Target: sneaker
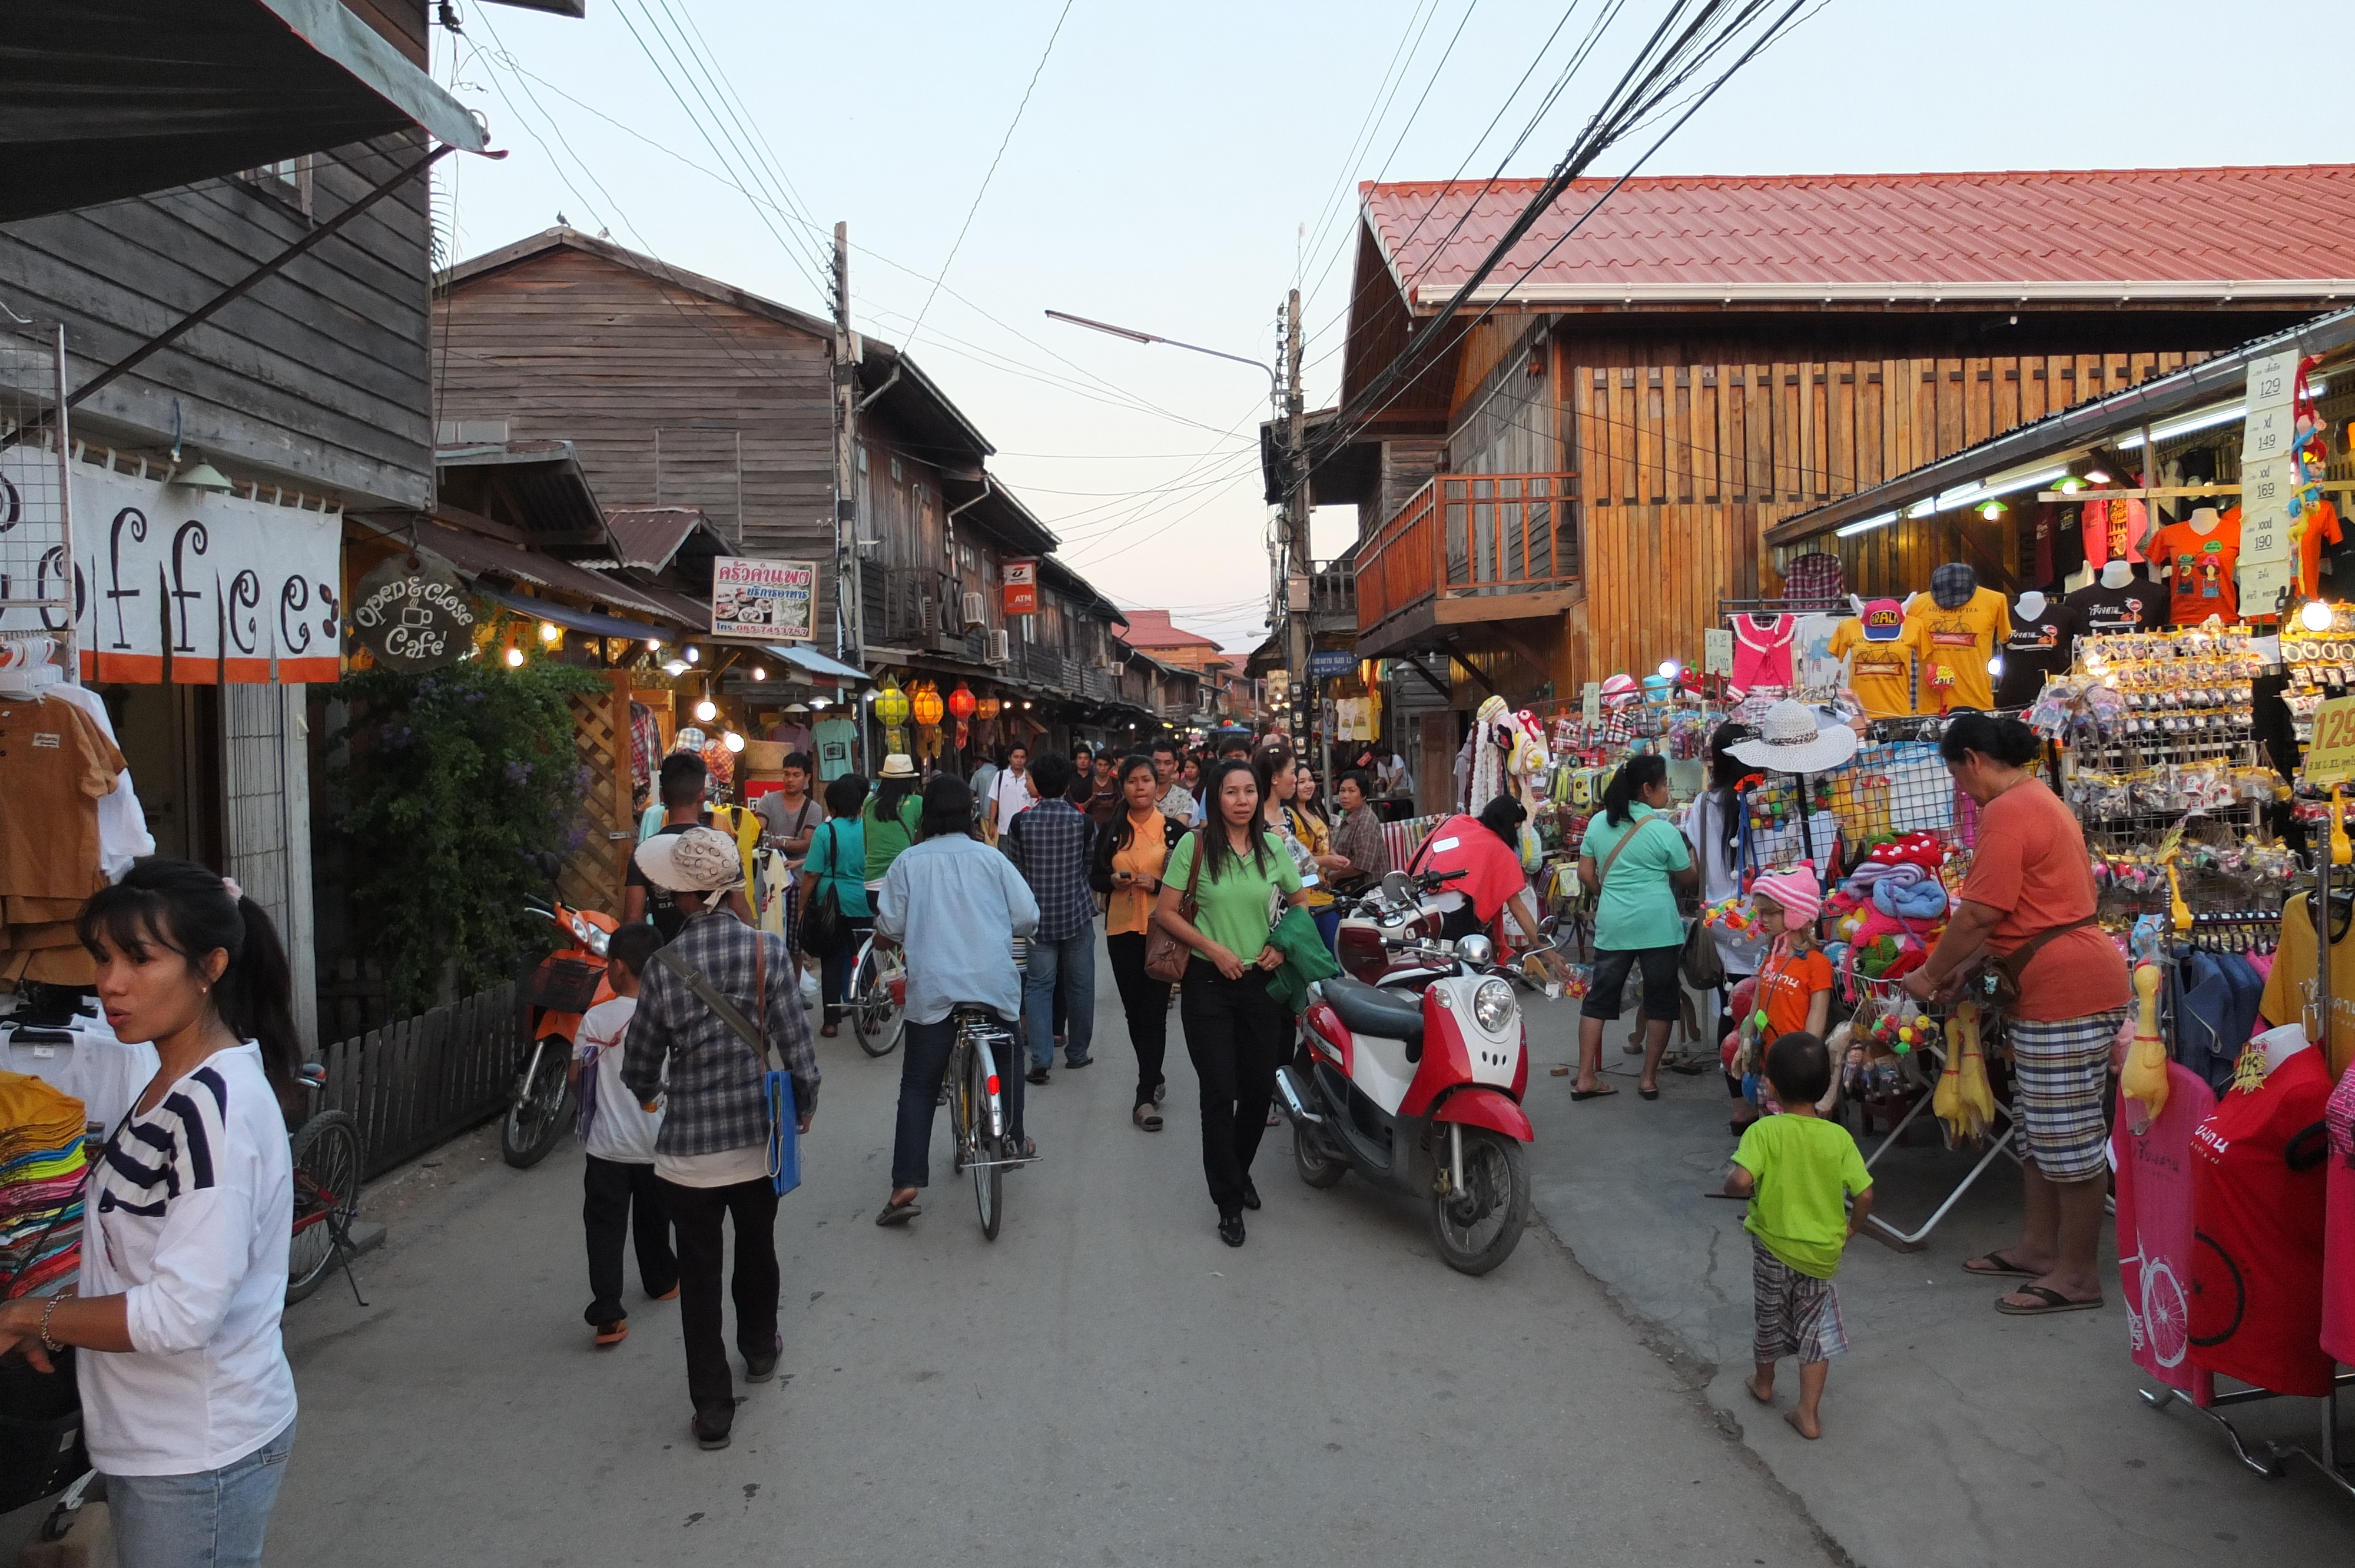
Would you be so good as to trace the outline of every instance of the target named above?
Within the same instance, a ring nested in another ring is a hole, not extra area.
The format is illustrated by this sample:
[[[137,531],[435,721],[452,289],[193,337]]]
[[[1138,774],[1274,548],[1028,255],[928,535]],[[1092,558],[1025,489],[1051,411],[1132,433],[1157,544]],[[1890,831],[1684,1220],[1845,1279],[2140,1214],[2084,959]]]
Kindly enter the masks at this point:
[[[1029,1069],[1026,1075],[1028,1084],[1035,1086],[1044,1086],[1050,1082],[1050,1073],[1047,1067],[1034,1066]]]
[[[629,1331],[625,1319],[594,1328],[593,1343],[598,1350],[609,1349],[620,1343],[627,1337]]]
[[[746,1383],[756,1384],[765,1383],[773,1377],[782,1352],[782,1338],[778,1337],[765,1355],[746,1354]]]
[[[1241,1202],[1246,1209],[1256,1212],[1262,1208],[1262,1201],[1254,1183],[1249,1176],[1243,1178]]]
[[[1066,1057],[1066,1066],[1072,1069],[1082,1068],[1092,1064],[1092,1055],[1072,1058]]]
[[[709,1451],[729,1447],[734,1411],[731,1405],[725,1414],[709,1421],[700,1413],[690,1421],[690,1432],[700,1449]]]

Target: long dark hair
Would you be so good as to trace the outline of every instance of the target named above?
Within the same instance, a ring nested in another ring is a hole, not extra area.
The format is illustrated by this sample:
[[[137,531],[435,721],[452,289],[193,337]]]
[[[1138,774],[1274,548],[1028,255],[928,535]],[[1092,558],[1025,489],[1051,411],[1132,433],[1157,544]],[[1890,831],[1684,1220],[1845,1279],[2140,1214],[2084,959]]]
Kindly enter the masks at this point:
[[[1216,761],[1205,770],[1203,784],[1205,824],[1200,835],[1202,845],[1201,872],[1206,882],[1218,882],[1229,867],[1241,860],[1232,848],[1221,801],[1223,782],[1231,774],[1241,773],[1252,777],[1255,799],[1249,826],[1253,868],[1264,875],[1269,870],[1270,858],[1266,847],[1266,832],[1262,817],[1265,799],[1258,794],[1258,773],[1250,762],[1231,758]]]
[[[211,1008],[233,1036],[259,1043],[266,1077],[283,1101],[292,1092],[306,1054],[293,1020],[291,975],[285,952],[268,913],[250,897],[233,896],[220,875],[192,861],[150,856],[136,860],[120,882],[91,895],[77,919],[76,934],[93,957],[102,957],[102,944],[143,960],[156,945],[183,957],[194,973],[215,949],[228,954],[228,966],[208,990]]]
[[[943,773],[934,778],[923,791],[922,817],[915,833],[920,842],[937,837],[959,835],[976,840],[979,836],[973,824],[973,794],[969,786],[952,774]]]
[[[1615,827],[1625,826],[1632,819],[1632,807],[1643,790],[1663,781],[1666,777],[1666,759],[1658,755],[1647,754],[1628,758],[1612,777],[1604,790],[1604,802],[1607,823]]]
[[[1113,853],[1116,853],[1128,848],[1134,841],[1135,831],[1128,808],[1124,800],[1121,809],[1114,813],[1109,830]],[[1131,755],[1122,760],[1115,773],[1115,783],[1124,794],[1126,782],[1135,772],[1142,770],[1154,776],[1157,787],[1157,768],[1151,756]]]
[[[917,795],[921,805],[920,780],[911,779],[886,778],[879,782],[872,801],[879,821],[904,823],[903,805],[911,795]]]
[[[1739,835],[1742,820],[1738,787],[1742,779],[1761,771],[1732,754],[1731,747],[1754,737],[1757,732],[1753,726],[1733,720],[1721,724],[1712,734],[1709,744],[1710,787],[1717,805],[1722,863],[1730,870],[1735,866],[1739,853]]]

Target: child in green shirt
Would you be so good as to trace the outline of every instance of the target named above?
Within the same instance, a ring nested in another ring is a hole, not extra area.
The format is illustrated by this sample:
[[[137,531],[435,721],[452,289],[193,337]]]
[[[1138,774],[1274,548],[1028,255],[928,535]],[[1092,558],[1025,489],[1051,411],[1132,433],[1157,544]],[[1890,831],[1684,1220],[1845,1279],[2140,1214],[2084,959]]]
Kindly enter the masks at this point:
[[[1871,1212],[1874,1188],[1853,1139],[1843,1126],[1822,1119],[1815,1108],[1830,1086],[1832,1065],[1825,1043],[1812,1033],[1793,1031],[1772,1042],[1763,1066],[1784,1111],[1760,1118],[1745,1130],[1723,1187],[1728,1195],[1751,1199],[1745,1227],[1752,1234],[1755,1328],[1753,1346],[1754,1372],[1744,1386],[1762,1404],[1772,1404],[1776,1361],[1792,1355],[1800,1361],[1798,1405],[1785,1418],[1805,1438],[1820,1437],[1818,1408],[1827,1380],[1828,1358],[1848,1348],[1833,1277],[1845,1244]]]

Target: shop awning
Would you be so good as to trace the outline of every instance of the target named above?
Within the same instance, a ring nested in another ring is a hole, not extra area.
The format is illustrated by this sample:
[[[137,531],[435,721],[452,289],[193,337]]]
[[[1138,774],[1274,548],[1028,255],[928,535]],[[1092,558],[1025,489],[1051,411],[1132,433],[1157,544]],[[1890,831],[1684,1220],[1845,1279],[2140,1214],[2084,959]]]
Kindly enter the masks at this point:
[[[44,0],[9,6],[0,35],[0,155],[9,172],[0,183],[0,221],[9,221],[155,191],[414,128],[465,151],[482,151],[487,141],[475,117],[389,42],[336,0]]]
[[[870,678],[857,668],[802,645],[766,645],[765,652],[811,675],[839,681],[864,683]]]
[[[473,578],[474,591],[506,607],[570,630],[595,636],[636,640],[665,630],[548,599],[531,597],[511,588],[499,587],[482,577]]]
[[[666,630],[702,630],[700,620],[681,619],[677,609],[655,597],[655,591],[638,588],[567,561],[438,524],[428,524],[417,529],[418,546],[441,556],[469,577],[486,574],[578,597],[615,609],[640,612],[657,618]],[[636,635],[647,634],[642,626]]]
[[[1973,485],[2038,478],[2037,469],[2166,421],[2228,403],[2243,395],[2251,363],[2275,355],[2322,355],[2355,344],[2355,308],[2323,315],[2114,395],[2089,401],[1980,443],[1877,485],[1769,526],[1764,537],[1770,546],[1793,545],[1855,525],[1891,522],[1917,507],[1950,510],[1974,502]]]

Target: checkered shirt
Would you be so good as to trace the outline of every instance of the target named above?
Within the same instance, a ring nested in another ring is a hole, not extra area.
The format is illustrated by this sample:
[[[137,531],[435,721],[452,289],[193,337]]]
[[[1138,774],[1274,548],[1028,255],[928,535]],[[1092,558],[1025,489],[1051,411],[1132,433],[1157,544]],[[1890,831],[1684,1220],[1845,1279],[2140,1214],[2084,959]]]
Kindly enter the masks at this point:
[[[1096,909],[1087,876],[1095,830],[1094,821],[1064,800],[1044,801],[1013,820],[1004,837],[1007,854],[1028,885],[1040,910],[1036,939],[1047,942],[1061,941],[1090,927]]]
[[[655,1144],[660,1153],[680,1156],[715,1153],[763,1142],[770,1128],[762,1082],[769,1065],[663,963],[650,960],[642,978],[639,1001],[625,1035],[622,1081],[642,1104],[665,1097],[665,1116]],[[667,947],[765,1033],[769,1050],[793,1078],[796,1109],[805,1117],[814,1109],[821,1079],[809,1025],[800,1003],[797,971],[781,938],[755,932],[726,911],[708,911],[691,917]],[[755,995],[755,943],[765,945],[765,1008]]]
[[[1844,567],[1838,556],[1818,551],[1798,556],[1788,563],[1784,573],[1784,598],[1794,609],[1807,606],[1829,608],[1844,598]]]

